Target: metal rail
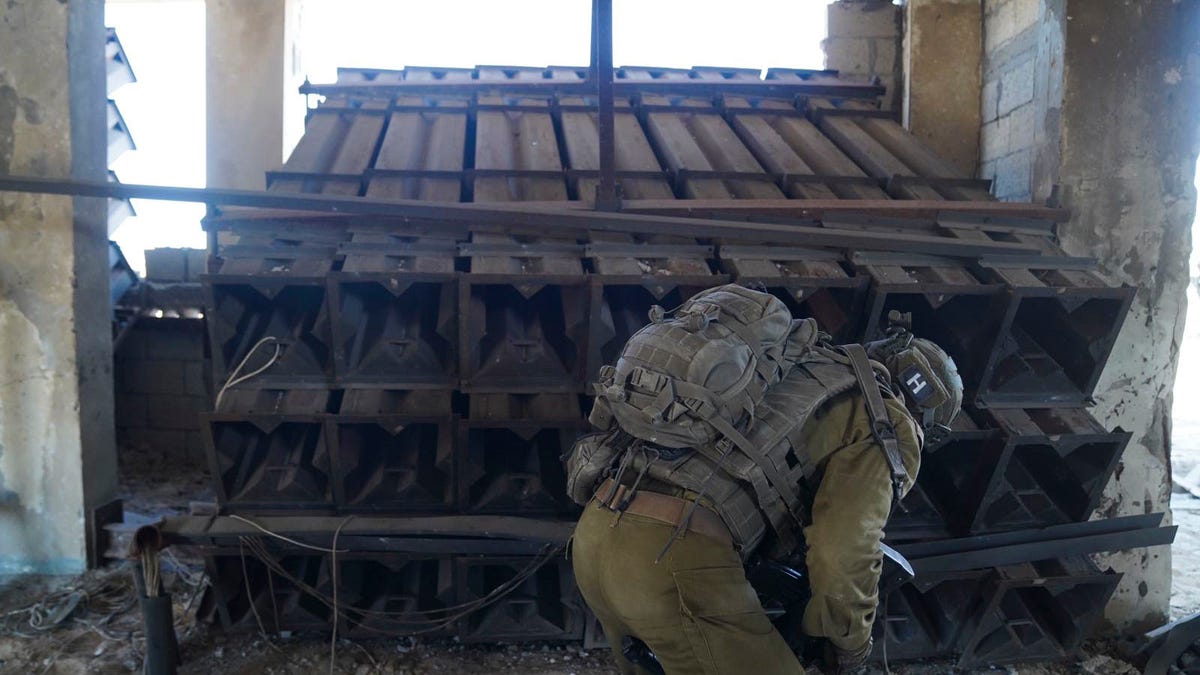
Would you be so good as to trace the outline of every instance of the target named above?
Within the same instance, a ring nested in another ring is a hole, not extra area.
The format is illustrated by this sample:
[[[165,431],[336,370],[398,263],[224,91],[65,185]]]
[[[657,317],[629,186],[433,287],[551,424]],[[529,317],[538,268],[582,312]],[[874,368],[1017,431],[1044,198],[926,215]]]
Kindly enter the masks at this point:
[[[796,81],[658,80],[614,80],[613,85],[614,96],[629,97],[636,93],[649,92],[687,96],[708,97],[721,93],[733,96],[758,96],[791,99],[797,96],[874,99],[884,93],[884,88],[878,85]],[[333,96],[360,95],[375,97],[393,95],[434,94],[468,96],[481,92],[497,93],[503,95],[535,95],[539,96],[572,95],[588,96],[597,94],[595,84],[587,82],[566,82],[553,80],[531,81],[507,81],[475,80],[453,81],[438,80],[433,82],[421,81],[316,84],[306,83],[300,87],[300,93]]]
[[[595,199],[596,209],[604,211],[618,211],[620,205],[614,173],[615,169],[615,134],[612,54],[612,0],[593,0],[593,59],[590,76],[596,84],[598,102],[599,182]]]
[[[970,258],[993,254],[1039,254],[1033,245],[1008,242],[958,240],[944,237],[828,228],[655,215],[574,210],[551,203],[507,205],[434,202],[418,200],[386,200],[360,197],[175,187],[0,175],[0,191],[8,191],[125,199],[148,199],[204,203],[211,206],[238,206],[324,213],[389,216],[405,222],[418,221],[461,224],[473,231],[542,234],[557,231],[562,233],[603,232],[676,235],[683,232],[698,237],[838,248],[920,252]]]

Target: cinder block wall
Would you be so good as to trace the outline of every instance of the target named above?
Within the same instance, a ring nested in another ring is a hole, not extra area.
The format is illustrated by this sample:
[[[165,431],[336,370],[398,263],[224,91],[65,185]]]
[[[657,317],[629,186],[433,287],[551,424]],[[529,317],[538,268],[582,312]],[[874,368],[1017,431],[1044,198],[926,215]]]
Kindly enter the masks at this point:
[[[983,45],[980,148],[980,177],[995,180],[995,194],[1001,200],[1022,201],[1043,201],[1049,196],[1059,166],[1058,145],[1063,76],[1065,4],[1063,0],[983,0]]]
[[[167,462],[191,470],[207,466],[203,446],[198,414],[210,407],[210,369],[205,366],[204,341],[205,330],[202,319],[141,319],[115,353],[116,428],[123,467],[139,462]]]
[[[828,12],[827,38],[824,43],[826,68],[835,69],[845,76],[867,79],[877,77],[888,92],[884,99],[884,109],[899,109],[901,78],[901,39],[902,35],[901,8],[886,0],[844,0],[830,5]]]

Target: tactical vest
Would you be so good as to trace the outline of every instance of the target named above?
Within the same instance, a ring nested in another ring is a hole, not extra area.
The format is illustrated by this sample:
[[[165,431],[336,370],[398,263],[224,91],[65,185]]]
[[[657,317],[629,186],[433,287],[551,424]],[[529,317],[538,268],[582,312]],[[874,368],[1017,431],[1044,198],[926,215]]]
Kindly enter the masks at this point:
[[[638,474],[643,472],[657,481],[703,495],[728,527],[739,551],[746,555],[755,550],[769,532],[773,532],[783,550],[793,550],[808,519],[809,504],[802,486],[812,484],[817,466],[801,444],[802,433],[817,411],[833,398],[858,387],[858,379],[853,370],[824,349],[816,348],[781,381],[770,388],[756,409],[757,417],[745,435],[747,441],[761,452],[761,457],[753,458],[725,438],[689,451],[662,451],[634,445],[628,449],[628,471]],[[774,488],[768,474],[773,471],[796,490],[789,498]]]
[[[861,389],[875,435],[887,459],[898,495],[905,478],[895,435],[880,392],[890,378],[878,363],[870,363],[861,344],[832,348],[823,343],[814,319],[794,320],[784,304],[772,295],[728,284],[696,294],[669,317],[660,307],[651,311],[651,323],[628,339],[615,365],[602,367],[590,421],[605,432],[579,440],[567,461],[569,494],[577,503],[587,503],[600,476],[613,475],[618,483],[631,473],[636,476],[627,495],[632,498],[644,476],[695,493],[718,511],[745,556],[755,549],[770,530],[781,549],[795,550],[809,510],[806,485],[813,477],[814,462],[800,446],[802,430],[822,404],[854,387]],[[675,537],[686,529],[687,517],[679,523]],[[603,501],[610,504],[614,495],[603,495]]]

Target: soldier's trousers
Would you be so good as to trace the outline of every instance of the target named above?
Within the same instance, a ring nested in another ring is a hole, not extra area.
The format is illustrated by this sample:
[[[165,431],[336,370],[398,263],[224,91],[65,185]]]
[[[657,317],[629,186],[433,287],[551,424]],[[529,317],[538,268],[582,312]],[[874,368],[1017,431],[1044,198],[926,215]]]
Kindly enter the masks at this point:
[[[623,636],[634,635],[649,646],[669,675],[717,675],[751,673],[755,675],[795,674],[804,672],[799,662],[767,618],[744,573],[741,559],[731,545],[695,532],[686,532],[655,562],[675,527],[627,512],[617,519],[617,514],[593,502],[586,507],[576,529],[571,552],[576,579],[586,601],[601,622],[623,675],[642,672],[619,655]]]

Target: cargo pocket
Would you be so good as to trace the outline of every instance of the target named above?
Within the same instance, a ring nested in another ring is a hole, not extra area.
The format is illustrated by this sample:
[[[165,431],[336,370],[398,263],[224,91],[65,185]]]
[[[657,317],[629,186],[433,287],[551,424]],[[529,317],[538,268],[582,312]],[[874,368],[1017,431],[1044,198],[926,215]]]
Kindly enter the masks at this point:
[[[742,672],[746,650],[761,638],[772,634],[774,628],[765,614],[753,589],[747,581],[741,567],[729,566],[677,571],[673,573],[679,596],[684,631],[699,662],[704,664],[705,673],[712,675]]]

